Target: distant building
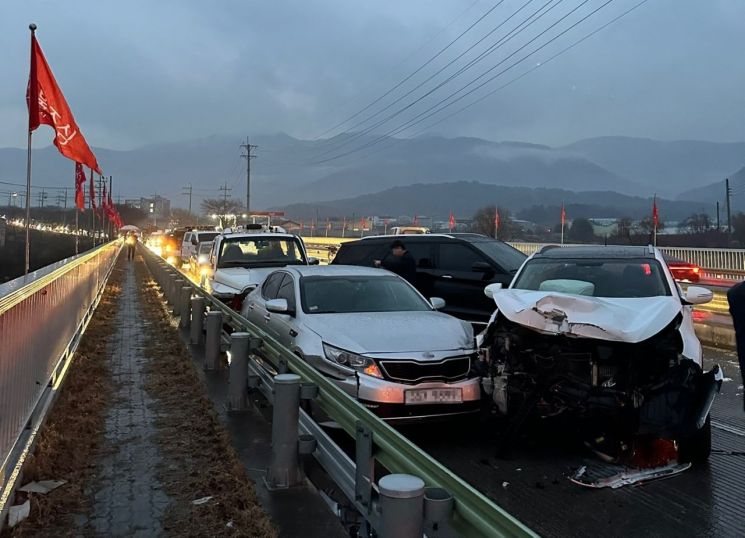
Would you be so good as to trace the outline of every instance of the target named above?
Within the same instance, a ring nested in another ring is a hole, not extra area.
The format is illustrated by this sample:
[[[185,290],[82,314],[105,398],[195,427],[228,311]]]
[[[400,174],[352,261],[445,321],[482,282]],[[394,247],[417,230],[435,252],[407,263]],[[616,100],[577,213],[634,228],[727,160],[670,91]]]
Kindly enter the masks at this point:
[[[141,203],[141,199],[137,198],[139,199],[125,199],[124,205],[131,208],[140,209],[142,208]]]
[[[141,198],[139,208],[147,213],[149,219],[151,219],[156,223],[161,220],[170,218],[170,200],[158,195],[156,195],[150,198]]]

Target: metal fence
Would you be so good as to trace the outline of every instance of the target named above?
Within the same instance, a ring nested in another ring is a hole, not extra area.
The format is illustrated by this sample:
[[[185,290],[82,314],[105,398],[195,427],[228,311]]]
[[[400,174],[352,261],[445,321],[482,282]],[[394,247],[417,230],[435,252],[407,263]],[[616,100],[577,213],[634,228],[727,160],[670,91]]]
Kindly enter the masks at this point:
[[[353,463],[337,445],[326,436],[320,426],[301,410],[299,428],[304,433],[313,432],[317,444],[312,453],[354,506],[373,527],[377,528],[379,512],[369,500],[374,481],[369,471],[374,467],[370,460],[376,460],[392,473],[404,473],[418,477],[429,487],[445,490],[454,501],[449,524],[463,537],[531,537],[536,535],[513,516],[493,502],[353,399],[320,373],[261,329],[213,297],[159,257],[143,247],[142,251],[147,264],[166,297],[186,325],[185,316],[189,321],[193,339],[195,325],[198,335],[206,325],[205,365],[216,363],[217,350],[213,348],[219,339],[208,327],[232,327],[233,335],[242,334],[257,340],[250,346],[279,373],[290,372],[298,375],[304,383],[313,384],[318,390],[314,400],[328,417],[339,425],[356,441],[357,459]],[[239,376],[245,380],[247,373],[255,379],[241,382],[244,390],[247,383],[254,383],[271,401],[277,394],[275,381],[251,358],[245,370],[240,370]],[[193,311],[193,295],[202,299],[204,314]],[[233,367],[240,359],[231,347],[231,380]],[[227,334],[222,334],[223,349],[229,340]],[[366,438],[367,448],[360,441]]]
[[[114,242],[49,266],[0,286],[0,522],[4,515],[22,464],[34,440],[69,365],[75,348],[97,304],[120,248],[119,244]]]
[[[741,280],[745,275],[745,249],[727,249],[680,247],[658,247],[662,252],[666,254],[700,266],[704,275],[711,278],[722,279]],[[510,242],[509,244],[527,255],[531,255],[550,243],[540,243]],[[577,246],[575,245],[563,245],[567,246]]]

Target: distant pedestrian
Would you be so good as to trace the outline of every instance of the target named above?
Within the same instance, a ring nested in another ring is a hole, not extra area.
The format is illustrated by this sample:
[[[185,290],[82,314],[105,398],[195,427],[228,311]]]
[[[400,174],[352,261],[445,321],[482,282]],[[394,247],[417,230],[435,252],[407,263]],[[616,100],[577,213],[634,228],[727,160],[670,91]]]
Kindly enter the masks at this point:
[[[740,368],[741,377],[745,385],[745,282],[740,283],[731,287],[727,294],[727,298],[729,305],[729,310],[732,318],[735,331],[736,345]],[[743,398],[744,410],[745,408],[745,398]]]
[[[407,280],[412,285],[416,286],[416,262],[412,255],[407,250],[401,240],[395,240],[391,245],[391,251],[381,260],[375,260],[374,265],[388,270]]]
[[[133,260],[135,255],[135,251],[137,239],[134,233],[131,232],[126,235],[125,243],[127,247],[128,253],[128,260]]]

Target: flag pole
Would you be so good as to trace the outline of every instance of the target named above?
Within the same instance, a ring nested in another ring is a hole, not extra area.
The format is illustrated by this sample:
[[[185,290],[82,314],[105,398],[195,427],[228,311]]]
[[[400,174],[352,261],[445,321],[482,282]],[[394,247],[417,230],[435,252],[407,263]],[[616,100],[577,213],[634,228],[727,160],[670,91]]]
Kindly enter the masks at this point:
[[[79,214],[80,209],[77,205],[77,191],[76,193],[75,216],[75,255],[79,254],[79,217],[78,212]],[[77,186],[77,163],[74,164],[75,170],[75,180]],[[85,196],[85,184],[82,185],[83,191],[83,196]],[[82,171],[82,165],[81,168]]]
[[[95,226],[96,228],[95,219],[95,211],[94,207],[95,197],[94,190],[90,190],[93,186],[93,171],[94,170],[90,169],[89,191],[89,204],[91,211],[92,218],[91,223],[92,245],[95,248]]]
[[[656,204],[656,194],[655,192],[653,202],[653,223],[654,227],[653,242],[655,248],[657,245],[657,238],[658,216],[658,212]]]
[[[25,268],[24,275],[28,275],[30,268],[30,209],[31,187],[32,151],[31,109],[29,110],[28,127],[27,152],[27,171],[26,194],[25,221]],[[37,28],[36,24],[32,23],[28,25],[31,33],[30,62],[31,69],[34,66],[33,43],[35,32]]]

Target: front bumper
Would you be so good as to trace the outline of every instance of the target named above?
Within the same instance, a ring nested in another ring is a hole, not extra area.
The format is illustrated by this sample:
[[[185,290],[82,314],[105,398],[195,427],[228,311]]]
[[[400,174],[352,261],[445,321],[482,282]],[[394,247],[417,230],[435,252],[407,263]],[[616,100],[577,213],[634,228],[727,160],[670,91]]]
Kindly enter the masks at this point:
[[[449,416],[477,412],[480,407],[481,394],[480,379],[472,378],[450,383],[440,382],[430,382],[415,384],[403,384],[362,374],[336,381],[339,386],[351,396],[357,399],[374,413],[382,418],[390,420],[416,420],[427,418]],[[461,389],[462,402],[456,403],[414,404],[405,404],[405,392],[409,390],[428,389],[454,389]]]

